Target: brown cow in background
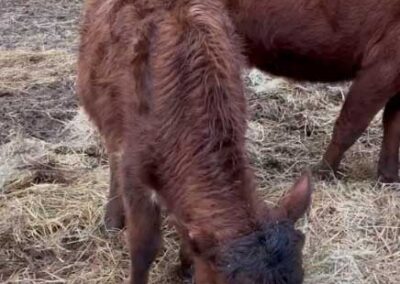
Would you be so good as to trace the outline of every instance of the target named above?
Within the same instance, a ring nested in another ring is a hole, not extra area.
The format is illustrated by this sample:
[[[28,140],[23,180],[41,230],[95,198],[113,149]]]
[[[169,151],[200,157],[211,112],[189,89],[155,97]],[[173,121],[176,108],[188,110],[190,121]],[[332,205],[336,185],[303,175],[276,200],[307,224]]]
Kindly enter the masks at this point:
[[[225,0],[228,4],[231,18],[239,33],[245,39],[245,49],[251,65],[273,74],[301,80],[329,82],[354,79],[334,129],[333,136],[321,163],[320,170],[337,170],[344,153],[362,134],[378,111],[385,107],[383,119],[384,133],[379,162],[378,173],[383,182],[399,182],[398,174],[400,129],[400,0]]]
[[[183,270],[194,261],[196,284],[246,284],[301,283],[303,278],[302,257],[303,236],[293,225],[305,212],[311,201],[310,175],[303,175],[277,208],[269,208],[257,198],[245,148],[246,114],[246,100],[244,95],[241,74],[243,63],[239,41],[223,4],[214,0],[157,1],[137,0],[93,0],[88,3],[83,26],[79,58],[78,91],[81,102],[104,138],[110,160],[111,174],[110,197],[106,214],[107,227],[121,228],[126,217],[131,260],[130,284],[147,284],[148,272],[160,246],[160,205],[164,206],[182,238]]]

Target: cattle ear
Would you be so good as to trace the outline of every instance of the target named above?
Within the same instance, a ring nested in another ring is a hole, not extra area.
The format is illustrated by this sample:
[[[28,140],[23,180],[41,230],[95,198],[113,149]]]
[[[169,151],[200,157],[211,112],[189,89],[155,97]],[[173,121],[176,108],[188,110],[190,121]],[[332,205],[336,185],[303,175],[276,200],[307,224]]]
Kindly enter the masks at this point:
[[[287,217],[294,222],[295,222],[304,215],[311,204],[311,198],[313,190],[311,174],[310,171],[305,171],[302,175],[295,183],[290,190],[286,196],[280,201],[279,206],[282,211],[285,211]]]

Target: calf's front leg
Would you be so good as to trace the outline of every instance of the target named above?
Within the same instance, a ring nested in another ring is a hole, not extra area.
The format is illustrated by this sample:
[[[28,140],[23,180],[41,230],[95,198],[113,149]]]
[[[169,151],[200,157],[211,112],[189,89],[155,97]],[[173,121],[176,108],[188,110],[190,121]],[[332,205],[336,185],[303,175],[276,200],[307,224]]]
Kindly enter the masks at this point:
[[[150,268],[157,255],[161,242],[161,224],[160,209],[158,204],[154,202],[151,196],[152,189],[140,180],[137,175],[131,171],[128,166],[122,172],[122,178],[123,198],[127,224],[128,240],[130,251],[131,264],[130,281],[131,284],[147,284],[149,271]]]

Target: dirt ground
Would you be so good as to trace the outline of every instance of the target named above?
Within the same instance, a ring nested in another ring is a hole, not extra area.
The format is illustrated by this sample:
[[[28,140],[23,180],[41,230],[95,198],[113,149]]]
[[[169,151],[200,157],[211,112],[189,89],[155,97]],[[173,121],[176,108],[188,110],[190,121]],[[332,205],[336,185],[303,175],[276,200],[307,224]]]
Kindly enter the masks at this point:
[[[74,92],[75,67],[81,0],[0,0],[0,251],[0,283],[119,283],[127,277],[129,262],[123,234],[106,234],[102,220],[108,181],[107,159],[96,132],[79,109]],[[382,136],[379,114],[368,130],[346,155],[342,168],[343,178],[329,182],[316,180],[313,206],[308,215],[298,225],[307,235],[304,254],[307,284],[347,283],[352,284],[371,283],[400,284],[400,185],[383,185],[376,182],[376,163]],[[248,88],[249,111],[248,151],[257,175],[258,184],[267,202],[273,204],[282,196],[302,170],[319,160],[329,140],[335,118],[344,99],[347,85],[302,84],[271,77],[252,69],[245,77]],[[180,283],[174,276],[178,247],[175,234],[171,228],[164,227],[164,247],[151,273],[151,283],[164,284]]]

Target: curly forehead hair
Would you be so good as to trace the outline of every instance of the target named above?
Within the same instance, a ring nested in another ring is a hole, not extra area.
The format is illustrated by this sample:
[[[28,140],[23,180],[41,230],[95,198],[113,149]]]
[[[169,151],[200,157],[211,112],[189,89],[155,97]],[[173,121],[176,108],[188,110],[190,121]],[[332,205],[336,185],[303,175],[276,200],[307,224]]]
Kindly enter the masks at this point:
[[[227,279],[228,283],[235,283],[245,284],[249,283],[266,284],[298,284],[303,282],[302,253],[302,249],[304,242],[304,236],[300,231],[296,230],[291,222],[287,221],[271,224],[267,224],[260,230],[238,239],[224,246],[216,258],[216,265],[218,270],[224,274]]]

